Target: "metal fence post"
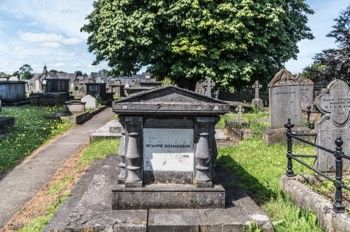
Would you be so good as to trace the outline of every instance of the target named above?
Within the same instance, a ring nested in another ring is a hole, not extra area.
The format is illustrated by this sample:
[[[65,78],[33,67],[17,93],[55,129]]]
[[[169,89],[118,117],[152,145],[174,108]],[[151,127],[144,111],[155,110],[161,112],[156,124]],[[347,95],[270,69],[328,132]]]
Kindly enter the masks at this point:
[[[294,127],[294,124],[291,124],[291,120],[289,118],[287,124],[285,124],[285,126],[287,129],[287,134],[286,132],[287,140],[287,159],[288,159],[286,175],[289,177],[295,176],[294,175],[292,160],[292,139],[291,134],[292,136],[292,130],[290,129]]]
[[[336,146],[336,150],[334,153],[336,165],[336,175],[334,184],[336,188],[335,193],[335,201],[333,205],[333,207],[334,211],[338,213],[342,213],[345,211],[345,207],[342,203],[342,188],[344,183],[342,181],[342,174],[343,160],[342,162],[343,155],[342,146],[343,142],[341,138],[342,137],[337,137],[335,141]]]

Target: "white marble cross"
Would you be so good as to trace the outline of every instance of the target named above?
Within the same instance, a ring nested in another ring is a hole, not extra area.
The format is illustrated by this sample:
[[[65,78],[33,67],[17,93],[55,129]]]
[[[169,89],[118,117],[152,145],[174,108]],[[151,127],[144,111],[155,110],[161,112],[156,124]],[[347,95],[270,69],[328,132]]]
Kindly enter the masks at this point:
[[[237,113],[237,119],[240,120],[241,119],[241,115],[244,111],[244,107],[243,109],[242,105],[238,105],[235,109],[235,110]]]

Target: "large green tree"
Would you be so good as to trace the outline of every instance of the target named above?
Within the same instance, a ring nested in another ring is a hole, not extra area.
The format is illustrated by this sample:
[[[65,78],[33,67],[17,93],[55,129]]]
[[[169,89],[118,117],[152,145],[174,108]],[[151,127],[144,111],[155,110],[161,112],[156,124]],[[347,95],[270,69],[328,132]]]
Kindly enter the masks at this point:
[[[275,72],[282,67],[282,64],[291,58],[295,58],[298,51],[297,42],[303,39],[313,39],[310,29],[306,26],[307,20],[306,14],[314,13],[303,0],[266,0],[262,1],[246,0],[152,0],[96,0],[93,5],[94,9],[92,13],[87,16],[88,22],[81,30],[89,33],[88,41],[89,51],[96,55],[95,65],[102,61],[107,61],[114,75],[129,75],[138,71],[142,66],[149,65],[147,70],[160,80],[168,76],[181,87],[193,88],[195,82],[204,77],[211,77],[222,88],[240,87],[251,83],[251,79],[265,80],[270,79]]]

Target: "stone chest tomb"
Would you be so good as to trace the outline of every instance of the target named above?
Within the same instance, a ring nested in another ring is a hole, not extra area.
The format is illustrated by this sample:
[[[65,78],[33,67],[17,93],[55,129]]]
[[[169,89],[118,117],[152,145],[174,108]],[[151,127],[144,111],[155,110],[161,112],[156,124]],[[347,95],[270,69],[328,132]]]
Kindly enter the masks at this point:
[[[121,170],[113,190],[113,200],[112,205],[113,209],[177,208],[223,208],[225,204],[225,191],[222,186],[212,182],[213,167],[217,154],[215,139],[215,125],[219,119],[219,115],[229,112],[229,105],[221,101],[172,86],[168,86],[138,93],[131,95],[124,99],[113,102],[113,111],[118,114],[119,120],[123,128],[122,137],[118,153],[120,160],[119,166]]]

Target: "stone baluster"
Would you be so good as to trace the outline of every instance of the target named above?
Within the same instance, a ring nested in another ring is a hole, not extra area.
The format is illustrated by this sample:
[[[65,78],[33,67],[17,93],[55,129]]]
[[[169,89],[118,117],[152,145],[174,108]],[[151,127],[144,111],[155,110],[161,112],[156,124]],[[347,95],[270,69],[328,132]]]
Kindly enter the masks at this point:
[[[118,154],[119,160],[119,164],[120,172],[118,178],[118,184],[125,184],[126,171],[125,170],[126,165],[125,162],[125,145],[126,141],[125,136],[125,117],[123,116],[119,116],[119,121],[121,124],[122,125],[122,129],[121,134],[122,134],[119,147]]]
[[[212,155],[209,148],[209,138],[212,138],[209,136],[210,126],[211,122],[212,124],[213,118],[211,117],[196,117],[196,121],[198,128],[199,133],[198,137],[198,142],[196,147],[195,156],[196,172],[194,182],[195,187],[212,187],[211,168],[212,159]]]
[[[141,142],[142,135],[139,133],[142,133],[142,117],[134,117],[130,116],[125,119],[127,135],[128,137],[128,141],[126,154],[126,158],[127,164],[126,166],[127,170],[125,183],[125,187],[142,187],[142,168],[141,163],[142,165],[142,140]]]

